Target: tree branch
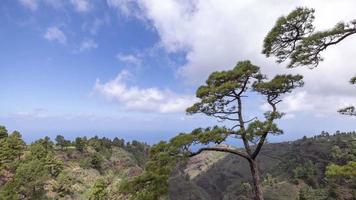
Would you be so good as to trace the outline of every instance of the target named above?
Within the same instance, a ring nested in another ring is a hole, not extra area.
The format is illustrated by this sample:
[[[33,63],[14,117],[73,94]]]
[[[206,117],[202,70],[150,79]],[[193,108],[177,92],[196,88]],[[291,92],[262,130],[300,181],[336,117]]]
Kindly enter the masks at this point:
[[[268,119],[268,123],[266,129],[264,131],[263,135],[261,137],[260,141],[259,141],[255,150],[251,156],[252,159],[255,159],[259,153],[262,148],[263,145],[271,128],[274,118],[273,114],[271,114],[270,118]],[[271,101],[268,96],[268,103],[271,105],[272,109],[272,113],[275,112],[277,111],[276,104]]]
[[[238,97],[238,114],[239,124],[241,132],[241,137],[243,141],[244,145],[246,151],[249,156],[251,155],[251,149],[248,141],[246,137],[246,131],[244,123],[245,125],[245,123],[243,119],[242,112],[242,102],[240,97]]]

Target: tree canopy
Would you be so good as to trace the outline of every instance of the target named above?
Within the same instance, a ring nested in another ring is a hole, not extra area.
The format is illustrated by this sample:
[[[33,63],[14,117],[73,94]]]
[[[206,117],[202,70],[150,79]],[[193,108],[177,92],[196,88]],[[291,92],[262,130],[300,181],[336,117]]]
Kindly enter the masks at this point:
[[[315,18],[314,14],[315,10],[309,8],[299,7],[287,15],[280,17],[265,38],[262,53],[269,57],[274,55],[277,59],[279,63],[286,61],[289,57],[290,61],[287,66],[290,68],[301,66],[307,66],[311,68],[316,67],[323,59],[320,53],[330,46],[337,44],[346,38],[356,33],[356,19],[346,23],[344,22],[340,22],[330,29],[323,31],[315,31],[315,28],[313,24]]]
[[[8,132],[5,126],[0,126],[0,139],[6,138],[8,136]]]

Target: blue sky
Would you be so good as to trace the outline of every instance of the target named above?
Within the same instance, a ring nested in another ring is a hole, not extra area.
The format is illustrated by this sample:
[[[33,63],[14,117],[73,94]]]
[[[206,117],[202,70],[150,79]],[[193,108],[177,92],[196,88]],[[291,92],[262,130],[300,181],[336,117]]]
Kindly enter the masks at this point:
[[[167,139],[177,133],[190,130],[196,127],[214,125],[217,121],[201,116],[190,117],[185,115],[184,109],[194,102],[194,91],[212,71],[231,68],[239,60],[249,59],[258,64],[267,75],[271,76],[277,73],[300,73],[306,76],[306,86],[285,98],[280,108],[287,113],[287,118],[279,123],[287,133],[278,140],[286,140],[315,134],[322,130],[332,131],[339,130],[354,130],[354,119],[340,116],[335,111],[342,106],[352,104],[356,99],[354,90],[347,82],[354,72],[353,66],[343,60],[352,57],[355,51],[355,39],[351,39],[326,53],[327,59],[318,69],[312,70],[306,69],[286,70],[284,66],[276,66],[273,60],[264,58],[260,53],[263,37],[279,15],[285,14],[297,6],[307,6],[316,8],[317,24],[321,29],[332,26],[340,20],[348,20],[356,18],[351,8],[356,4],[352,1],[331,1],[327,3],[321,1],[286,1],[276,7],[273,0],[266,1],[262,4],[256,1],[203,1],[169,0],[165,1],[143,0],[3,0],[0,5],[0,72],[1,76],[0,83],[1,98],[0,111],[0,124],[7,126],[9,130],[20,130],[27,142],[48,135],[62,134],[69,138],[79,135],[96,135],[142,140],[152,143],[162,139]],[[256,97],[249,101],[250,115],[263,112],[263,106],[260,99]],[[265,16],[258,15],[265,9],[272,10]],[[336,65],[343,65],[344,71],[337,70]],[[329,14],[332,9],[333,15]]]

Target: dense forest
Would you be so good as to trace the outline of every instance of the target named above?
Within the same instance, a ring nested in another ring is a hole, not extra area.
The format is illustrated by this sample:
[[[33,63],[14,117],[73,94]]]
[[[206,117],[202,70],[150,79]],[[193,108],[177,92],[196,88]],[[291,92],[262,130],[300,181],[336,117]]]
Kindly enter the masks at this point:
[[[118,185],[123,178],[128,178],[140,174],[147,159],[149,147],[147,144],[136,141],[126,142],[122,139],[114,138],[113,140],[106,138],[92,137],[94,138],[78,137],[73,141],[66,140],[63,136],[58,135],[53,142],[48,136],[38,140],[28,145],[23,141],[20,133],[17,130],[9,134],[4,126],[0,126],[0,199],[4,200],[13,199],[114,199],[120,199],[120,195],[118,191]]]
[[[147,144],[136,141],[129,142],[116,138],[112,139],[95,137],[91,138],[79,137],[72,141],[67,140],[62,136],[57,136],[54,141],[47,137],[38,140],[30,144],[25,144],[17,130],[9,134],[5,127],[1,125],[0,186],[0,199],[130,199],[129,195],[122,189],[126,187],[126,181],[142,174],[149,157],[150,148]],[[261,153],[260,166],[264,198],[272,200],[295,199],[303,200],[356,199],[355,162],[349,162],[356,159],[356,132],[337,132],[333,134],[322,132],[321,134],[310,138],[304,137],[293,142],[267,143]],[[251,186],[251,178],[248,172],[248,163],[240,158],[222,153],[205,152],[192,158],[184,165],[180,165],[174,170],[169,179],[168,195],[164,198],[173,199],[209,200],[218,199],[230,200],[237,199],[253,199],[253,192]]]

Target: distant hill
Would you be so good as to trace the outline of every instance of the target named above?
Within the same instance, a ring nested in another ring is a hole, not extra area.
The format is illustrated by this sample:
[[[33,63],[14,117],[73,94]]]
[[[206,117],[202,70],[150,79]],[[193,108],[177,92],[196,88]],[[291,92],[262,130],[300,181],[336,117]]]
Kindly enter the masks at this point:
[[[344,164],[349,160],[355,160],[356,156],[356,133],[336,133],[334,136],[324,132],[321,135],[310,138],[305,138],[292,142],[287,142],[266,144],[263,149],[259,157],[260,167],[263,179],[264,195],[266,200],[292,200],[299,199],[300,193],[306,191],[307,195],[314,196],[307,199],[356,199],[356,184],[355,180],[346,181],[344,180],[328,180],[325,176],[325,167],[331,163]],[[187,167],[183,169],[177,170],[170,180],[170,184],[169,195],[172,200],[214,200],[219,199],[223,200],[252,199],[249,181],[251,180],[248,163],[244,160],[233,155],[211,152],[203,152],[205,153],[194,157],[189,161]]]

